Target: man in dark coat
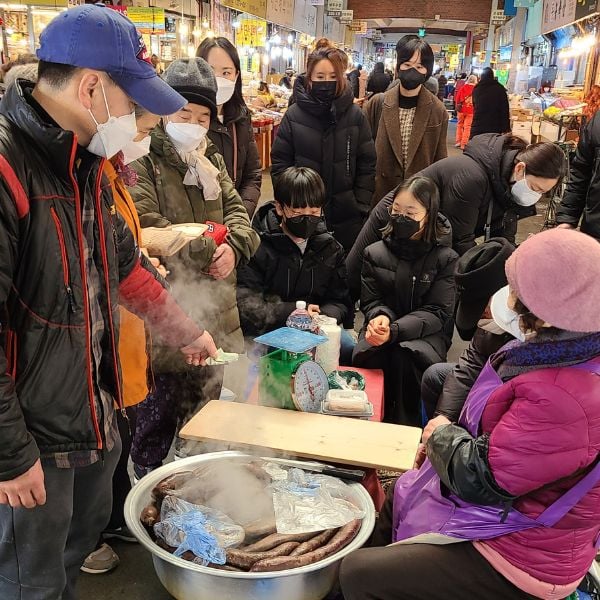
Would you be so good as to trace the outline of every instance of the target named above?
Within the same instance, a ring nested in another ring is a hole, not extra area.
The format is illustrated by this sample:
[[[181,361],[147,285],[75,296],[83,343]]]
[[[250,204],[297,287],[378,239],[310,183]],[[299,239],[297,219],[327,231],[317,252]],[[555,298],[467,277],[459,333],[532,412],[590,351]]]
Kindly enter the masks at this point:
[[[578,146],[576,155],[571,166],[571,174],[565,194],[558,208],[556,220],[560,227],[576,229],[581,222],[580,231],[600,240],[600,172],[598,168],[600,143],[600,116],[597,112],[583,130]]]
[[[384,63],[381,62],[376,63],[367,83],[367,92],[372,94],[383,93],[387,90],[391,82],[391,78],[384,70]]]
[[[474,116],[470,135],[471,139],[478,135],[486,133],[496,133],[501,134],[511,132],[509,103],[506,89],[496,80],[492,69],[488,67],[483,70],[479,84],[475,87],[472,97],[474,108]]]
[[[348,73],[347,76],[354,98],[359,98],[359,84],[360,72],[362,68],[362,65],[358,65],[358,66]]]
[[[291,166],[305,166],[317,171],[323,179],[326,189],[326,199],[324,210],[327,225],[339,242],[349,251],[368,215],[375,183],[375,169],[376,161],[374,144],[369,125],[360,108],[354,105],[354,97],[349,85],[328,105],[315,99],[307,87],[306,77],[300,74],[296,81],[294,92],[296,103],[289,108],[284,116],[273,145],[271,156],[272,160],[271,172],[274,184],[283,171]]]

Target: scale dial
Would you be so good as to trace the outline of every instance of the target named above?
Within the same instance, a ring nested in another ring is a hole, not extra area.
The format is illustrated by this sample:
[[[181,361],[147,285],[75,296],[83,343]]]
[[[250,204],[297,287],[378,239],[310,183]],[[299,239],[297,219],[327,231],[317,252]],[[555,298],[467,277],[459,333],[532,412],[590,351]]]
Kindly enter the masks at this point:
[[[295,405],[298,410],[306,412],[320,412],[322,402],[326,397],[329,390],[327,375],[320,365],[313,361],[307,361],[300,364],[292,378],[292,398]]]

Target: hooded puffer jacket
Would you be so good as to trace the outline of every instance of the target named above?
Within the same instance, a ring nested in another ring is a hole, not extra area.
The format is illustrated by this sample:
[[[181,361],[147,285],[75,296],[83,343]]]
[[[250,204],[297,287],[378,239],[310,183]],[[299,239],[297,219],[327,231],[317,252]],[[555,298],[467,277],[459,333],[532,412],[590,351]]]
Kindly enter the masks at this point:
[[[238,270],[238,305],[244,335],[259,335],[273,329],[284,326],[287,318],[294,309],[296,300],[303,300],[310,304],[319,305],[322,314],[333,317],[341,324],[354,313],[348,288],[343,247],[337,242],[322,223],[309,239],[304,254],[281,228],[281,219],[277,216],[273,203],[261,207],[255,216],[253,224],[261,239],[261,245],[249,263]]]
[[[536,517],[577,482],[597,460],[600,448],[600,376],[572,368],[548,368],[524,374],[509,381],[492,395],[484,411],[481,426],[482,433],[490,433],[488,460],[496,482],[511,494],[522,497],[513,506],[527,516]],[[600,483],[596,485],[570,512],[552,528],[541,527],[500,537],[485,543],[511,563],[539,580],[553,584],[569,584],[582,579],[597,554],[594,545],[600,531]]]
[[[298,76],[294,90],[295,104],[288,109],[280,126],[272,148],[272,172],[273,182],[286,168],[294,166],[312,168],[320,174],[326,186],[326,204],[324,209],[327,225],[333,232],[335,238],[349,251],[369,213],[375,182],[375,168],[376,162],[375,149],[369,125],[360,108],[355,105],[351,89],[347,86],[342,95],[336,98],[330,108],[314,99],[306,88],[304,76]]]

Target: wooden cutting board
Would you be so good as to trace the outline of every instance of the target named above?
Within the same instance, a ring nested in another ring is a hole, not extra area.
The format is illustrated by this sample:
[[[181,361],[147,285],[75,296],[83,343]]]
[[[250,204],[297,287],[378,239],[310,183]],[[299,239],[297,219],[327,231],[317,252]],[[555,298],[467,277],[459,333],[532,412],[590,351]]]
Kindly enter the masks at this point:
[[[418,428],[339,417],[215,400],[210,402],[185,425],[180,434],[183,438],[202,441],[212,441],[238,444],[244,447],[268,449],[289,455],[365,467],[404,471],[412,467],[422,431]]]

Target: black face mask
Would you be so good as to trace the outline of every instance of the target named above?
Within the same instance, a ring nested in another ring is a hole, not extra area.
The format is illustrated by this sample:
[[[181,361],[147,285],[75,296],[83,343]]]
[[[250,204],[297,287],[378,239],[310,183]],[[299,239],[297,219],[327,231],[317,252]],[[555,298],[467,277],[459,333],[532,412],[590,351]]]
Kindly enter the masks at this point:
[[[319,225],[322,221],[322,217],[318,216],[302,215],[304,216],[288,217],[284,217],[284,222],[289,233],[298,238],[303,239],[307,239],[313,235]]]
[[[413,90],[424,84],[428,78],[426,74],[422,74],[416,68],[411,68],[406,70],[400,70],[399,75],[400,81],[404,89],[409,90]]]
[[[319,102],[323,104],[331,104],[336,95],[337,87],[337,81],[313,81],[311,85],[311,95]]]
[[[420,222],[403,215],[391,215],[390,219],[393,229],[393,238],[397,240],[401,240],[403,239],[408,240],[419,231],[421,227]]]

